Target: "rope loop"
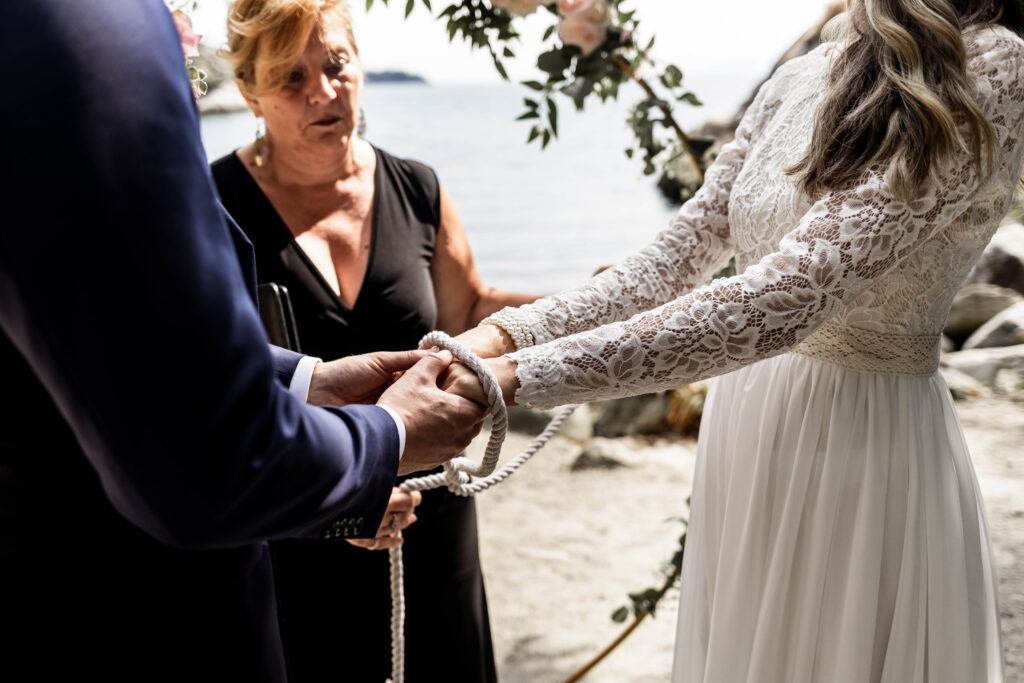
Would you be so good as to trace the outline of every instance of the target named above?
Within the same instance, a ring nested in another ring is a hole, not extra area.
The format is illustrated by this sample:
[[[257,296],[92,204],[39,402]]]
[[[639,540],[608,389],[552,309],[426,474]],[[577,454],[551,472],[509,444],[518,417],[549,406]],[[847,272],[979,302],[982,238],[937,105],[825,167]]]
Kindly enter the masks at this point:
[[[497,464],[508,427],[507,408],[496,376],[477,354],[445,333],[434,331],[423,337],[419,345],[421,349],[437,347],[451,351],[454,357],[476,373],[487,396],[492,422],[490,434],[481,463],[477,463],[465,457],[454,458],[444,465],[444,472],[406,480],[399,487],[405,491],[422,491],[445,487],[455,495],[472,496],[506,479],[546,444],[575,409],[575,405],[565,407],[554,417],[542,433],[536,437],[527,449],[497,470]],[[387,683],[404,683],[404,634],[405,606],[403,586],[404,575],[401,545],[389,550],[391,574],[392,616],[392,675]]]

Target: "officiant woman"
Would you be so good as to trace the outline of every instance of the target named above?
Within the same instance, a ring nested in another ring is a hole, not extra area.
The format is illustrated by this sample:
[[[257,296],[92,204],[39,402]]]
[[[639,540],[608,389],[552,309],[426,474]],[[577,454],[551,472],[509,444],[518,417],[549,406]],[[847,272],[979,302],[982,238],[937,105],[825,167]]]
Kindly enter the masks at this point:
[[[232,63],[239,87],[255,115],[265,122],[265,136],[212,164],[222,201],[255,245],[259,280],[286,286],[291,296],[302,351],[326,360],[368,351],[415,348],[423,335],[437,328],[454,335],[472,327],[493,311],[533,301],[534,296],[486,289],[474,265],[465,234],[451,200],[431,168],[419,162],[396,157],[362,139],[357,132],[364,76],[347,6],[339,0],[237,0],[228,11],[228,43],[222,54]],[[380,544],[351,544],[289,540],[272,544],[279,612],[290,682],[335,681],[342,670],[350,681],[384,681],[390,673],[390,599],[388,558]],[[414,524],[403,535],[407,607],[407,673],[412,681],[442,680],[478,683],[496,680],[484,585],[479,562],[474,501],[440,490],[425,492]],[[436,655],[453,650],[460,654],[454,660]]]

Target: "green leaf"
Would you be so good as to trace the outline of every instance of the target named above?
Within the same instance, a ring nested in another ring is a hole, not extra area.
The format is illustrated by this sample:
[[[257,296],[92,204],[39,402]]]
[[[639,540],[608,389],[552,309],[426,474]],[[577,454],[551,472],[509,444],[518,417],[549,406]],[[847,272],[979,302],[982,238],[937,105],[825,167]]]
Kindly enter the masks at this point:
[[[405,9],[405,18],[408,18],[414,8],[415,0],[408,0]]]
[[[525,106],[532,110],[536,110],[539,106],[538,102],[530,98],[525,98],[524,96],[523,101]]]
[[[571,63],[571,58],[561,49],[555,49],[539,54],[537,63],[538,68],[547,73],[553,75],[560,76]]]
[[[503,56],[507,58],[514,58],[515,54],[509,47],[505,46],[503,49]]]
[[[531,89],[531,90],[540,91],[544,90],[544,86],[540,83],[534,80],[524,81],[523,80],[522,85],[523,85]]]
[[[373,4],[374,0],[366,0],[366,11],[369,11]]]
[[[531,142],[539,136],[540,136],[542,132],[542,128],[538,125],[534,125],[531,129],[527,142],[527,143]]]
[[[537,111],[527,111],[522,114],[515,119],[516,121],[532,119],[538,119],[541,117]]]
[[[679,69],[673,65],[668,65],[659,80],[669,89],[677,87],[681,84],[683,75]]]
[[[546,102],[548,109],[548,121],[552,132],[557,138],[558,132],[557,120],[558,118],[558,111],[555,102],[550,97],[546,98]]]
[[[685,101],[694,106],[702,106],[703,104],[701,100],[692,92],[686,92],[677,98],[681,101]]]
[[[622,606],[615,610],[611,616],[612,620],[617,623],[623,623],[628,618],[629,614],[629,610],[626,606]]]
[[[457,11],[458,7],[454,5],[450,5],[438,15],[438,19],[440,19],[447,16],[450,17]],[[371,2],[373,0],[368,0]]]
[[[625,154],[628,158],[632,159],[634,155],[634,150],[630,148],[625,150]]]
[[[553,24],[547,28],[544,33],[542,37],[542,41],[548,40],[555,31],[557,27],[557,24]]]
[[[423,3],[426,7],[428,11],[432,11],[430,0],[422,0]]]
[[[551,139],[551,130],[544,130],[543,133],[542,145],[542,149],[546,148],[549,143]]]
[[[496,69],[504,81],[510,80],[506,71],[506,70],[501,62],[495,57],[493,61]]]

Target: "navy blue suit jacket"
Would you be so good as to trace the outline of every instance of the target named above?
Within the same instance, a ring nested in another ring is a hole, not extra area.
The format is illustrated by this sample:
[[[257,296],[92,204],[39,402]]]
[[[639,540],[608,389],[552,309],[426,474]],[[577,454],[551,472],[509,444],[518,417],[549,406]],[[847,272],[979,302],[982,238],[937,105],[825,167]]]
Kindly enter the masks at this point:
[[[28,664],[32,681],[96,677],[105,681],[284,681],[266,538],[372,535],[384,511],[397,468],[398,434],[392,419],[378,406],[314,409],[294,399],[280,380],[289,378],[300,357],[268,346],[238,257],[237,246],[213,189],[175,28],[161,0],[8,0],[0,27],[0,68],[8,85],[0,96],[0,160],[5,164],[0,252],[0,445],[0,680],[11,681]]]

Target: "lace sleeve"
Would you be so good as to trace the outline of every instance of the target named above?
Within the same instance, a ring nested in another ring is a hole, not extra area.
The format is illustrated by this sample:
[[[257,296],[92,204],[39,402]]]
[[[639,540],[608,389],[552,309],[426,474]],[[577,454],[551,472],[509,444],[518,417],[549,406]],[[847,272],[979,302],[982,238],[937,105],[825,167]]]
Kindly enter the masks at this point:
[[[705,182],[695,195],[680,208],[668,229],[659,234],[653,242],[640,252],[596,276],[580,287],[543,298],[523,307],[503,309],[529,327],[537,344],[612,322],[623,320],[636,313],[660,305],[705,282],[726,264],[732,253],[728,216],[728,202],[734,180],[742,167],[761,100],[768,87],[763,87],[741,121],[733,141],[725,145],[706,173]]]
[[[512,353],[521,387],[516,394],[517,402],[528,407],[543,407],[650,392],[725,373],[794,347],[878,279],[913,253],[920,245],[967,210],[982,181],[967,151],[924,187],[916,200],[906,204],[893,198],[880,168],[867,170],[856,188],[828,194],[813,205],[796,227],[781,240],[778,250],[734,277],[725,278],[629,319]],[[1019,169],[1018,146],[1024,98],[1021,42],[1007,37],[972,63],[979,103],[994,126],[999,144],[993,174],[1009,174]],[[641,282],[650,277],[643,259],[627,262],[614,276],[626,282]],[[683,229],[684,241],[659,240],[660,250],[687,249],[702,231]],[[726,201],[711,193],[704,202]],[[683,263],[663,255],[661,263]],[[714,240],[726,239],[716,230]],[[722,231],[724,219],[714,223]]]

